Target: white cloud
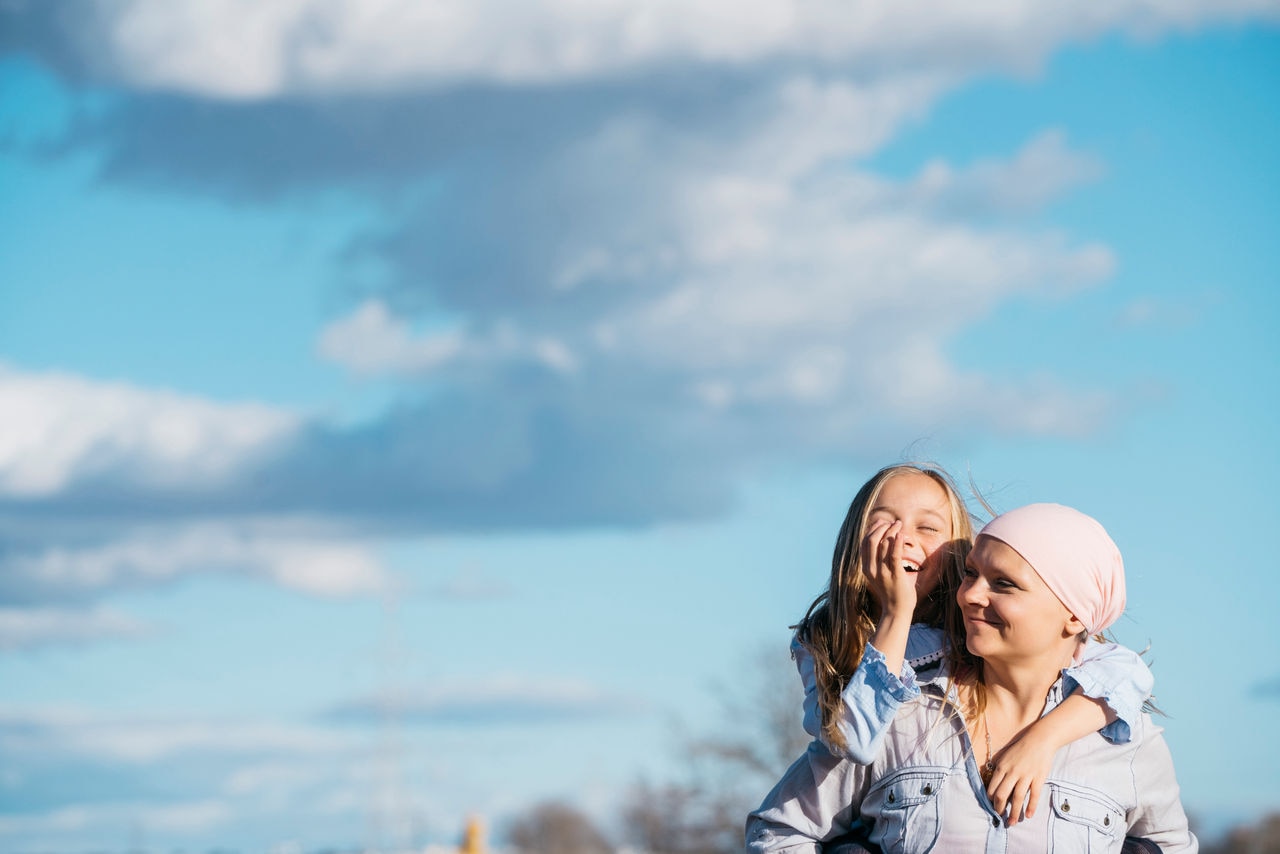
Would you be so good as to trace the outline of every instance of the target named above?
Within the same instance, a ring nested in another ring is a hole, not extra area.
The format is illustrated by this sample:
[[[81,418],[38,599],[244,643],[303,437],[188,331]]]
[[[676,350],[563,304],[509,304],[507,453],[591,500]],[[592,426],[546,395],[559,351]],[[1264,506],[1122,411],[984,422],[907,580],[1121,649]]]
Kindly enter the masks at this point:
[[[711,412],[718,429],[757,435],[753,457],[781,444],[800,454],[863,448],[868,433],[889,422],[908,432],[931,431],[941,418],[1002,431],[1078,435],[1097,426],[1109,410],[1108,396],[1013,378],[998,382],[957,369],[945,354],[954,339],[1012,297],[1061,298],[1106,279],[1115,268],[1111,250],[1027,225],[1025,217],[1101,171],[1096,159],[1070,149],[1060,131],[1041,132],[1008,158],[989,158],[959,168],[937,160],[913,177],[896,182],[851,166],[935,95],[934,85],[924,80],[863,86],[792,77],[769,90],[734,144],[650,117],[618,116],[563,154],[582,174],[608,176],[590,194],[635,202],[595,206],[589,226],[563,235],[559,250],[566,262],[535,283],[553,309],[515,312],[503,302],[481,307],[470,320],[486,333],[458,337],[447,360],[421,357],[437,339],[417,335],[382,302],[369,302],[322,333],[321,350],[356,371],[378,369],[401,378],[426,375],[473,390],[502,387],[505,366],[540,361],[587,383],[573,418],[618,405],[610,386],[626,387],[630,404],[657,430]],[[519,257],[521,236],[513,231],[509,251]],[[997,397],[1004,408],[982,405]],[[501,238],[501,220],[489,223]],[[624,173],[606,166],[629,163]]]
[[[530,338],[523,335],[509,322],[499,323],[485,335],[468,335],[459,329],[415,334],[406,320],[393,316],[383,300],[371,299],[358,306],[352,313],[333,322],[320,332],[317,351],[323,358],[362,376],[424,377],[452,366],[474,367],[489,364],[538,363],[558,373],[569,374],[577,369],[576,357],[560,339],[546,336]]]
[[[507,599],[513,595],[515,589],[508,581],[491,575],[476,567],[465,567],[455,575],[428,589],[430,595],[444,599],[464,601],[473,600]]]
[[[1124,0],[1093,6],[1063,5],[1034,0],[1011,0],[933,5],[926,16],[913,7],[885,0],[825,1],[799,4],[778,0],[753,3],[750,15],[730,0],[598,0],[589,4],[570,0],[440,0],[427,4],[406,0],[244,0],[205,4],[144,0],[116,3],[99,0],[94,20],[102,24],[87,42],[110,52],[104,63],[131,84],[229,98],[263,97],[291,92],[367,90],[473,81],[539,84],[625,73],[680,62],[736,66],[808,56],[826,64],[890,71],[907,63],[963,72],[999,65],[1027,68],[1060,44],[1086,40],[1115,28],[1146,35],[1250,16],[1277,15],[1273,0],[1180,0],[1156,4],[1139,0]]]
[[[267,753],[300,754],[331,754],[358,746],[349,735],[328,729],[247,719],[117,715],[71,707],[21,705],[0,705],[0,746],[8,757],[72,757],[138,764],[168,761],[195,753],[223,755],[235,754],[256,755]]]
[[[73,484],[106,475],[162,486],[175,486],[196,491],[225,482],[247,464],[274,450],[296,430],[300,421],[294,414],[258,404],[223,404],[188,395],[139,388],[128,384],[96,381],[60,372],[28,373],[0,364],[0,410],[6,414],[0,422],[0,496],[31,498],[51,496]]]
[[[361,304],[351,314],[332,323],[321,332],[317,349],[321,356],[358,374],[414,374],[428,371],[457,357],[462,351],[464,339],[460,331],[454,330],[414,337],[407,322],[392,316],[383,301],[374,299]]]
[[[79,775],[92,782],[86,787],[68,786],[51,798],[37,796],[24,812],[0,814],[0,836],[23,850],[67,850],[83,847],[85,841],[115,838],[131,827],[145,832],[151,844],[174,847],[215,838],[237,847],[265,850],[271,837],[250,840],[255,832],[278,833],[281,814],[319,829],[320,835],[356,827],[385,778],[365,733],[249,718],[118,714],[77,707],[0,704],[0,751],[6,758],[6,769],[14,769],[13,787],[51,775]],[[227,836],[240,833],[240,845]],[[332,840],[312,837],[316,844]]]
[[[651,211],[624,204],[594,223],[590,241],[546,287],[592,290],[623,280],[636,286],[626,300],[599,300],[589,317],[532,315],[523,336],[549,332],[567,339],[588,373],[617,369],[646,371],[686,388],[686,400],[727,418],[762,419],[760,407],[798,406],[788,431],[793,450],[842,435],[838,448],[856,448],[870,424],[888,418],[920,430],[945,412],[999,429],[1075,434],[1089,429],[1106,409],[1092,394],[1077,400],[1065,388],[963,375],[944,354],[952,341],[1011,297],[1059,298],[1103,281],[1115,269],[1111,250],[1027,225],[1025,216],[1100,172],[1097,160],[1069,149],[1060,131],[1040,133],[1008,159],[988,159],[958,169],[938,160],[914,178],[895,182],[851,167],[851,160],[882,139],[852,129],[896,125],[915,108],[914,96],[792,81],[779,87],[768,117],[747,130],[742,144],[702,153],[679,129],[623,118],[573,151],[577,163],[627,162],[645,186],[663,185]],[[813,145],[807,132],[789,157],[787,129],[825,125],[850,130]],[[1008,407],[1002,413],[968,400],[999,396]],[[651,197],[623,185],[609,188],[623,197]],[[682,404],[667,398],[657,412]]]
[[[139,637],[150,632],[149,626],[124,614],[105,609],[14,608],[0,607],[0,651],[20,650],[59,644],[76,644],[107,639]]]
[[[1068,149],[1062,131],[1045,131],[1029,142],[1010,160],[984,160],[964,170],[955,170],[942,160],[936,160],[927,165],[899,198],[902,203],[919,205],[928,209],[955,212],[962,215],[989,212],[1016,213],[1040,208],[1066,191],[1101,176],[1102,166],[1095,158]]]
[[[391,692],[341,703],[329,712],[332,719],[362,723],[378,723],[393,719],[412,723],[479,724],[533,723],[613,714],[636,710],[636,701],[604,691],[598,686],[583,681],[512,674],[496,674],[483,680],[439,681],[426,692]]]
[[[1164,296],[1143,296],[1133,300],[1123,307],[1115,318],[1115,325],[1125,329],[1143,327],[1165,330],[1186,328],[1193,325],[1208,316],[1220,306],[1223,300],[1222,294],[1214,290],[1207,290],[1179,299]]]
[[[202,800],[171,804],[144,802],[74,804],[43,812],[0,814],[0,833],[38,838],[69,833],[82,833],[86,830],[116,834],[123,818],[133,823],[135,827],[145,827],[152,831],[189,832],[208,830],[235,817],[230,805],[219,800]]]
[[[292,589],[320,596],[347,596],[380,592],[386,588],[388,576],[369,549],[359,544],[315,535],[282,535],[250,524],[204,523],[133,531],[109,542],[80,546],[65,545],[12,552],[0,558],[0,570],[10,599],[28,600],[93,598],[123,588],[167,582],[194,573],[233,573],[265,578]]]

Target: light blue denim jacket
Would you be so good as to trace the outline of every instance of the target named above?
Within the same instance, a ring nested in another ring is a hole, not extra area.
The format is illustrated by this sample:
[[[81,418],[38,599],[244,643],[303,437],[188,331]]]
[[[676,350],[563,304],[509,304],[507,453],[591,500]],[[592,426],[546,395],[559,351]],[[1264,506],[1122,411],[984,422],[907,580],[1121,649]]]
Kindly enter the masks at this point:
[[[1057,752],[1045,785],[1044,804],[1033,817],[1010,827],[995,812],[983,786],[950,680],[941,666],[919,683],[917,696],[904,703],[880,736],[878,753],[870,763],[856,763],[835,756],[816,740],[747,820],[746,839],[749,854],[816,854],[820,844],[862,826],[886,854],[934,851],[997,854],[1012,852],[1120,852],[1127,834],[1156,842],[1166,854],[1194,854],[1199,848],[1181,805],[1172,761],[1160,729],[1143,713],[1130,723],[1127,742],[1118,745],[1093,732]],[[1061,701],[1067,683],[1062,676],[1046,698],[1045,714]]]
[[[810,652],[794,637],[790,649],[804,686],[804,729],[824,743],[830,751],[856,762],[869,763],[877,754],[886,729],[903,703],[920,695],[916,671],[932,672],[942,661],[945,641],[943,630],[923,624],[912,624],[901,674],[889,673],[883,654],[868,642],[860,664],[842,693],[843,709],[837,725],[847,744],[843,751],[827,743],[822,733],[814,663]],[[1112,743],[1122,744],[1130,740],[1134,726],[1141,716],[1143,702],[1150,696],[1154,681],[1150,670],[1131,649],[1112,643],[1100,643],[1091,638],[1084,646],[1074,665],[1062,671],[1064,697],[1078,688],[1084,695],[1104,701],[1118,718],[1100,731]]]

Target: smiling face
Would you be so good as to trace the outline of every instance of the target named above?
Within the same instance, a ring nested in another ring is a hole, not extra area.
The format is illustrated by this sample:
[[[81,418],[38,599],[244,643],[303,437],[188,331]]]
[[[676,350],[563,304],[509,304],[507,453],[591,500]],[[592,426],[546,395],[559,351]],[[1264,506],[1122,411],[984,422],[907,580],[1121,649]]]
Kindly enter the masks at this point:
[[[864,529],[869,532],[876,526],[901,521],[902,559],[913,571],[918,599],[923,599],[937,586],[941,571],[943,552],[940,548],[953,538],[952,512],[947,492],[936,480],[920,472],[906,471],[885,480],[869,509]]]
[[[964,577],[956,596],[964,617],[967,649],[973,654],[991,662],[1027,660],[1043,656],[1048,662],[1056,662],[1073,651],[1083,628],[1025,559],[1006,543],[989,536],[979,536],[966,561]]]

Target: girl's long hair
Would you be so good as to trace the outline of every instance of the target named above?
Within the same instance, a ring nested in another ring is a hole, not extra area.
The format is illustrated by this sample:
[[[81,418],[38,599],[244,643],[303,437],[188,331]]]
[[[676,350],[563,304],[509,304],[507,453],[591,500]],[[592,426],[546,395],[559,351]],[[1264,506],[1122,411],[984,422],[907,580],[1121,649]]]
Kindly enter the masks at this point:
[[[926,475],[940,485],[947,495],[951,516],[950,538],[941,548],[939,581],[932,592],[917,604],[912,621],[945,629],[950,649],[965,649],[963,621],[955,605],[955,595],[963,574],[964,563],[974,535],[970,515],[950,476],[939,467],[910,464],[886,466],[865,483],[853,499],[836,540],[828,588],[816,598],[795,628],[799,640],[813,656],[824,740],[838,750],[848,746],[837,725],[841,710],[841,693],[858,666],[879,617],[879,607],[867,586],[861,547],[866,531],[867,519],[885,483],[896,476],[909,473]]]

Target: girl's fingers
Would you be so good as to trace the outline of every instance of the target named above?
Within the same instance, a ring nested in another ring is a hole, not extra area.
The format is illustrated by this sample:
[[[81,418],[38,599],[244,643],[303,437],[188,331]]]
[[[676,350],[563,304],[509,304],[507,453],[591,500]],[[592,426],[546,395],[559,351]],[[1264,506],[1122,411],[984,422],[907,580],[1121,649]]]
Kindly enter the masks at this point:
[[[898,535],[902,527],[900,521],[894,521],[885,528],[877,546],[878,557],[882,560],[886,559],[891,555],[893,550],[896,546]]]
[[[998,815],[1004,816],[1008,801],[1008,794],[1006,790],[1006,781],[1004,776],[997,768],[988,784],[987,791],[993,807]]]
[[[1020,820],[1025,817],[1024,806],[1026,801],[1027,793],[1026,784],[1020,783],[1012,789],[1010,797],[1010,815],[1008,823],[1011,826],[1015,824]]]
[[[900,521],[895,523],[896,528],[890,541],[889,559],[895,571],[901,567],[902,563],[902,556],[903,539],[900,535],[903,525]]]
[[[883,551],[886,539],[886,533],[892,527],[892,523],[881,521],[873,525],[864,539],[863,544],[864,551],[863,562],[865,570],[874,576],[878,571],[879,565],[883,560]]]
[[[1029,819],[1033,817],[1041,795],[1042,787],[1042,781],[1037,778],[1031,784],[1028,794],[1027,805],[1025,811],[1025,817]]]

